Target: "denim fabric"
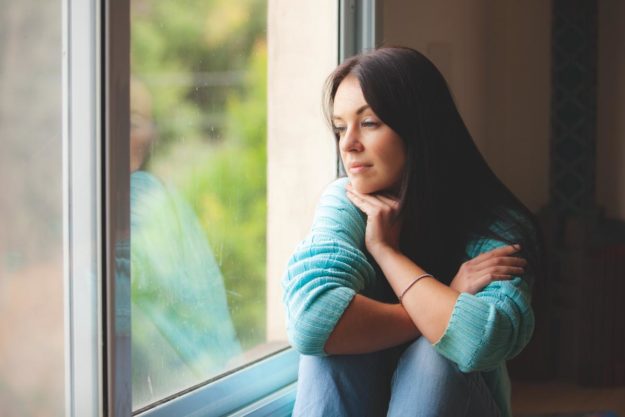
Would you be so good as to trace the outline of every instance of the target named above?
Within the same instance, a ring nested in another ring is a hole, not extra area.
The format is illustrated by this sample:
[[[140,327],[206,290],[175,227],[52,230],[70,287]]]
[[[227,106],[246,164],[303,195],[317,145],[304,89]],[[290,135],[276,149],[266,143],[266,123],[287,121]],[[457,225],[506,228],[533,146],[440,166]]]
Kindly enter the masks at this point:
[[[355,355],[342,355],[322,357],[302,355],[300,361],[298,388],[293,417],[325,417],[340,416],[357,417],[380,416],[401,417],[499,417],[501,414],[480,372],[462,373],[457,365],[440,355],[423,336],[408,345],[369,354]]]

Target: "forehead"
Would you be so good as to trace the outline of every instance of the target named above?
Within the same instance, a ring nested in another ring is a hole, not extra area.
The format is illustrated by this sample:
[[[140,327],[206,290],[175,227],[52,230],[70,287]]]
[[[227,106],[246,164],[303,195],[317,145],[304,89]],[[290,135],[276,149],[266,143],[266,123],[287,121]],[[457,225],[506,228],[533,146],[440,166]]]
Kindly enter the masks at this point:
[[[340,83],[334,98],[333,111],[333,117],[339,117],[353,113],[355,113],[358,109],[367,104],[365,99],[358,79],[353,75],[349,75]]]

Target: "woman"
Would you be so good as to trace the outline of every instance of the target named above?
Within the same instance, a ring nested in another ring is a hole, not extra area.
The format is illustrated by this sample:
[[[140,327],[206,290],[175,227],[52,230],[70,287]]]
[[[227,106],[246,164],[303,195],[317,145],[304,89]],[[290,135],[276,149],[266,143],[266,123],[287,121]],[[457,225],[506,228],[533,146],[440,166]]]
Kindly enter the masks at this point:
[[[290,341],[302,354],[294,415],[317,416],[482,416],[510,416],[510,388],[505,363],[526,345],[533,331],[534,319],[530,304],[530,288],[539,263],[534,217],[492,173],[474,144],[456,108],[443,77],[426,57],[409,48],[383,48],[348,59],[331,74],[327,83],[327,109],[347,176],[332,183],[321,198],[309,236],[297,247],[282,281]]]

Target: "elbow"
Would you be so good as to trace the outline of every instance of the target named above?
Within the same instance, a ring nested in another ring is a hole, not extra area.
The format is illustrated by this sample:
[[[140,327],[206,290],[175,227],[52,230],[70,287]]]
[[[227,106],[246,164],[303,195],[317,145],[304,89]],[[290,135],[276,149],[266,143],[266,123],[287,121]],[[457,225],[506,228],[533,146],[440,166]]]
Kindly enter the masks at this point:
[[[327,355],[323,350],[313,345],[307,344],[296,343],[291,345],[293,349],[302,355],[317,356],[322,357]]]
[[[519,354],[529,341],[533,330],[529,329],[521,335],[517,332],[509,332],[507,338],[498,339],[491,337],[484,340],[476,346],[473,347],[472,352],[462,357],[457,363],[460,370],[466,373],[480,371],[478,372],[490,371],[497,368],[507,361]]]
[[[297,326],[289,328],[288,337],[292,348],[302,355],[321,356],[327,356],[324,350],[324,346],[327,339],[323,334],[312,332],[307,332],[297,331]]]
[[[320,356],[326,356],[324,348],[335,326],[355,294],[353,289],[342,287],[329,289],[323,288],[306,293],[302,293],[299,297],[286,297],[287,315],[287,333],[292,347],[301,354]]]
[[[287,316],[287,335],[292,348],[301,354],[315,356],[326,356],[324,348],[329,336],[327,326],[315,319],[315,315],[311,315],[309,311],[300,311],[299,314],[295,314],[291,316]]]
[[[335,355],[339,354],[350,353],[350,352],[346,350],[344,346],[340,343],[340,339],[337,335],[337,332],[333,331],[327,338],[324,346],[324,350],[325,354],[330,355]]]
[[[457,364],[461,372],[465,373],[490,371],[497,368],[499,366],[505,361],[505,357],[494,354],[488,355],[483,354],[480,352],[476,352],[471,358],[458,361]]]
[[[532,335],[534,324],[533,312],[528,304],[524,302],[523,294],[516,295],[491,297],[486,293],[482,298],[474,296],[465,296],[461,295],[455,308],[458,312],[453,315],[445,333],[437,345],[439,352],[457,364],[459,369],[463,372],[489,371],[497,368],[516,355],[525,347]]]

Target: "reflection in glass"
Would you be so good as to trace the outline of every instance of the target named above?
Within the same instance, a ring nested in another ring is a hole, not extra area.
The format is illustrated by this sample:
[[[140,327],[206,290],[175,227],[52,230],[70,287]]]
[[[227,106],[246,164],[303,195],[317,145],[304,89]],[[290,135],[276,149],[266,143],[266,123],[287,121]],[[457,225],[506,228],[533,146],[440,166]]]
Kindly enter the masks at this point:
[[[131,158],[131,240],[133,408],[138,408],[214,377],[261,355],[265,339],[266,121],[266,54],[265,37],[266,5],[264,0],[144,1],[132,0]]]
[[[228,310],[222,276],[195,215],[183,199],[173,190],[168,190],[152,175],[145,171],[137,171],[131,175],[132,269],[132,336],[133,380],[137,382],[135,393],[137,400],[161,398],[171,393],[172,389],[186,388],[187,384],[197,382],[222,370],[229,360],[240,353],[240,346],[235,334]]]

